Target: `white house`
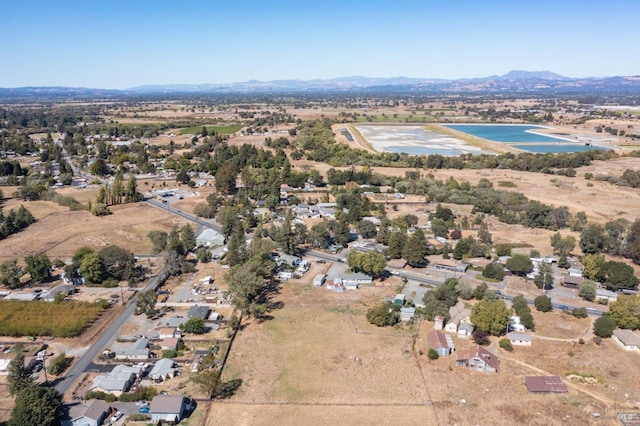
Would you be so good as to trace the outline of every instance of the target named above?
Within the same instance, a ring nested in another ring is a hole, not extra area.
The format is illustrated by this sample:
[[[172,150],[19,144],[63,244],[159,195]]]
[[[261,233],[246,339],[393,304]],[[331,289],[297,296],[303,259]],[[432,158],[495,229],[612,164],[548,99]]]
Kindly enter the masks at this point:
[[[521,332],[522,332],[526,331],[526,327],[520,322],[520,317],[515,315],[511,316],[509,328],[510,331]]]
[[[196,237],[196,243],[198,246],[211,247],[220,246],[224,245],[224,236],[220,234],[214,230],[209,228],[204,228]]]
[[[512,345],[525,346],[531,346],[532,344],[532,339],[530,335],[519,333],[508,333],[507,337]]]
[[[176,424],[182,420],[187,410],[187,402],[185,397],[181,395],[156,395],[151,402],[149,413],[151,416],[152,423],[166,422]]]
[[[613,333],[612,339],[626,350],[631,351],[640,351],[640,336],[631,330],[625,329],[616,329]]]
[[[412,320],[415,314],[415,308],[413,307],[402,307],[400,310],[400,321],[405,322]]]

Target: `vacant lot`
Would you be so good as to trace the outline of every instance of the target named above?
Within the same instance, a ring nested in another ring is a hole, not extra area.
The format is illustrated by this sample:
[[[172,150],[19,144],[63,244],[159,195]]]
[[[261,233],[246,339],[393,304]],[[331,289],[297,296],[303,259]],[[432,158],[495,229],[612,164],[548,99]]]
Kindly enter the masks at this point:
[[[426,357],[426,334],[433,325],[424,321],[414,335],[415,329],[374,328],[365,321],[366,308],[395,291],[391,286],[379,287],[338,294],[323,288],[314,289],[305,280],[285,282],[277,299],[283,307],[272,312],[273,319],[260,323],[251,321],[236,339],[224,375],[227,380],[240,378],[244,381],[238,393],[229,400],[213,403],[207,420],[210,425],[329,424],[406,424],[437,425],[497,424],[580,425],[603,421],[594,419],[591,414],[596,411],[606,417],[605,402],[611,402],[609,385],[618,390],[614,394],[619,402],[637,400],[638,379],[635,372],[629,377],[619,373],[623,366],[616,360],[624,358],[625,365],[634,365],[633,354],[625,353],[608,340],[602,347],[589,342],[581,346],[576,342],[589,326],[589,320],[578,320],[560,313],[534,314],[540,330],[552,339],[568,339],[563,341],[535,339],[533,348],[516,348],[510,355],[498,348],[495,340],[491,349],[502,358],[499,375],[471,372],[455,366],[455,355],[433,361]],[[605,384],[589,385],[576,383],[566,395],[530,395],[523,384],[524,376],[546,372],[564,376],[577,370],[605,377]],[[470,341],[453,338],[459,349],[469,347]],[[580,390],[593,393],[594,397]]]

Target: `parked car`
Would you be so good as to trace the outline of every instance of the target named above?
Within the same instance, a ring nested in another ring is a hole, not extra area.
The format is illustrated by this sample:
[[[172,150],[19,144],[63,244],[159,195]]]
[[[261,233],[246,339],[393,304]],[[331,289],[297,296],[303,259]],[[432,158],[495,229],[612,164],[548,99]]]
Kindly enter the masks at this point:
[[[565,305],[561,304],[557,306],[559,307],[558,308],[562,310],[566,310],[569,308]]]
[[[150,408],[148,406],[144,406],[139,409],[139,413],[146,414],[148,414],[150,412]]]
[[[116,411],[116,413],[112,416],[111,421],[111,422],[115,422],[119,420],[123,415],[120,411]]]

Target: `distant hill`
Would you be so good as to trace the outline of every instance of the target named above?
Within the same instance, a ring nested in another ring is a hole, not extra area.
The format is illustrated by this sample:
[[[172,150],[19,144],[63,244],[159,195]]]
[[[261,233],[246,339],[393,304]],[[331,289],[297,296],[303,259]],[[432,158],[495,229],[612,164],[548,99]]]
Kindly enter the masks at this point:
[[[225,84],[183,84],[147,85],[135,87],[125,90],[113,90],[67,87],[40,87],[0,88],[0,99],[93,98],[109,98],[127,96],[173,95],[186,94],[196,95],[233,94],[244,94],[351,93],[381,94],[388,93],[424,94],[435,93],[500,93],[555,94],[640,95],[640,76],[570,78],[548,71],[529,71],[515,70],[503,75],[468,79],[445,79],[400,77],[386,78],[375,78],[359,76],[353,76],[330,79],[300,80],[249,81]]]

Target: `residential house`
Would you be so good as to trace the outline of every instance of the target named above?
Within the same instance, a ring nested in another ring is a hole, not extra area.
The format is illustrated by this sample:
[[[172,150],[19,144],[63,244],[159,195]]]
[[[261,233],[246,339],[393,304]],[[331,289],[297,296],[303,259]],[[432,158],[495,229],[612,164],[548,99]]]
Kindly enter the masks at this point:
[[[146,369],[144,366],[127,366],[123,364],[118,364],[111,372],[104,374],[100,374],[93,379],[91,390],[95,390],[100,391],[118,396],[125,392],[127,392],[136,379],[141,377]]]
[[[475,326],[469,322],[465,322],[460,324],[457,331],[458,337],[466,338],[471,337],[475,328]]]
[[[188,312],[187,317],[188,319],[195,318],[200,318],[204,320],[206,320],[210,312],[210,308],[206,306],[199,305],[195,305],[191,306]]]
[[[149,378],[155,382],[162,382],[168,379],[175,377],[177,369],[175,367],[175,363],[170,359],[166,358],[162,358],[156,362],[149,374]]]
[[[530,335],[519,333],[509,333],[508,332],[507,337],[512,345],[523,346],[531,346],[532,344],[532,339]]]
[[[361,273],[354,273],[348,274],[346,273],[341,276],[333,280],[335,285],[341,284],[345,289],[349,290],[353,290],[357,289],[361,285],[373,285],[373,279],[371,276]]]
[[[569,288],[578,289],[583,282],[583,277],[568,275],[563,277],[562,282],[562,286]]]
[[[156,395],[151,402],[149,413],[151,416],[151,421],[154,423],[164,422],[176,424],[183,419],[188,408],[188,404],[186,398],[181,395],[164,395]]]
[[[59,294],[63,294],[65,297],[74,293],[76,290],[75,286],[71,284],[60,284],[45,292],[41,294],[40,299],[46,301],[51,302],[55,301],[56,296]]]
[[[362,218],[361,220],[364,220],[372,222],[374,225],[379,226],[381,225],[381,221],[379,218],[371,216],[367,216]]]
[[[176,350],[178,346],[180,339],[176,338],[165,338],[158,342],[157,343],[160,347],[161,350]]]
[[[626,350],[630,351],[634,350],[636,351],[640,351],[640,336],[631,330],[625,329],[616,329],[613,333],[612,340],[619,344]]]
[[[101,400],[93,399],[87,404],[78,404],[74,405],[69,408],[69,415],[70,419],[62,422],[63,425],[76,426],[101,426],[112,410],[109,404]]]
[[[573,262],[568,269],[568,272],[569,276],[578,277],[582,278],[583,274],[583,269],[584,269],[583,265],[579,262]]]
[[[157,330],[158,332],[158,338],[161,339],[174,338],[178,338],[182,337],[181,335],[181,331],[176,327],[162,327]]]
[[[568,391],[560,376],[525,376],[525,384],[527,388],[530,393],[567,393]]]
[[[458,351],[456,355],[456,366],[460,366],[465,367],[479,371],[493,373],[497,373],[498,371],[500,362],[497,356],[496,356],[480,345],[476,345],[466,350]]]
[[[456,349],[450,336],[444,334],[437,330],[433,330],[427,334],[427,340],[429,348],[435,350],[439,356],[447,356],[451,354]]]
[[[130,345],[117,347],[113,350],[116,359],[141,360],[145,360],[149,358],[149,340],[145,337],[141,337],[134,343]]]
[[[433,265],[435,269],[448,271],[456,273],[463,273],[467,271],[468,265],[465,263],[459,262],[453,259],[440,259],[435,261]]]
[[[211,247],[220,246],[224,245],[225,241],[225,237],[214,230],[209,228],[204,228],[196,237],[196,245],[206,247]]]
[[[470,322],[469,317],[470,319],[471,310],[465,307],[464,303],[459,301],[452,307],[449,310],[450,319],[445,326],[444,330],[453,333],[458,333],[458,328],[461,324]]]
[[[606,300],[607,302],[611,302],[616,301],[618,297],[618,293],[609,290],[603,289],[596,289],[596,297],[595,295],[596,300]]]
[[[415,310],[417,310],[413,307],[402,307],[400,310],[400,321],[405,322],[411,321],[413,318],[415,314]]]

